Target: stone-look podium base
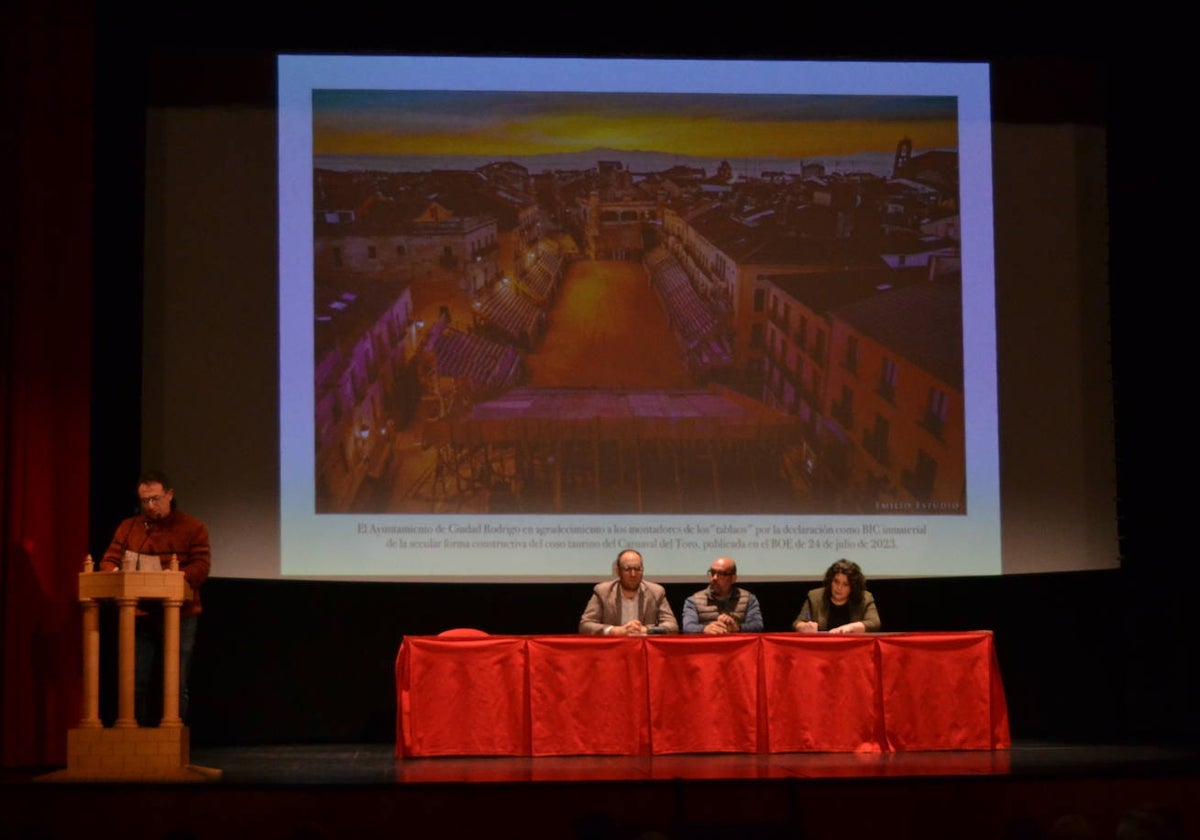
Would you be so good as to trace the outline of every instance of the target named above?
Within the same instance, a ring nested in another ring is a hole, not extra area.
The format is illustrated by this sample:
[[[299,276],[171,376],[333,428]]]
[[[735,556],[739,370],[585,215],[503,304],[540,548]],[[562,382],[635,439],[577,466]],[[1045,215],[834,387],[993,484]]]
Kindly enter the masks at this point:
[[[81,727],[68,730],[68,765],[66,769],[38,777],[37,781],[147,781],[164,782],[219,781],[222,771],[189,764],[189,733],[187,727],[137,727],[123,728]]]
[[[83,612],[83,708],[79,726],[68,731],[68,768],[44,775],[37,780],[60,781],[148,781],[152,782],[217,781],[222,771],[189,765],[189,731],[178,714],[180,609],[190,591],[175,555],[171,555],[169,569],[157,572],[141,571],[95,572],[92,556],[88,554],[79,577],[79,598]],[[138,727],[135,721],[135,635],[136,605],[141,598],[163,601],[163,724],[157,727]],[[99,715],[99,635],[98,600],[114,599],[118,606],[118,717],[113,727],[102,727]]]

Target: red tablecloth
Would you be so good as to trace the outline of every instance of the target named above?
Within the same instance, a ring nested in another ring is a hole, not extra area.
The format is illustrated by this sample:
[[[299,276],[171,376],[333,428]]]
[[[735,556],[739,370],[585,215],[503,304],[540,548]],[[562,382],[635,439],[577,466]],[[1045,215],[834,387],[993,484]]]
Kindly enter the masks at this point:
[[[1011,745],[1004,693],[990,631],[843,636],[780,634],[620,638],[583,636],[406,637],[396,659],[397,756],[494,755],[625,755],[718,752],[878,752],[912,750],[972,750],[1006,748]]]

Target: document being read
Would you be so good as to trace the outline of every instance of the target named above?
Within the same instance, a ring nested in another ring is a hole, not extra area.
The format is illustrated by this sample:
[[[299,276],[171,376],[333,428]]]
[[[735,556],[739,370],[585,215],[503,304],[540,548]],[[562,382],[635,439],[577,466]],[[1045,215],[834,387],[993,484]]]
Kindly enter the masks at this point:
[[[126,571],[163,571],[160,557],[156,555],[151,555],[141,554],[129,550],[125,550],[122,562],[122,569]]]

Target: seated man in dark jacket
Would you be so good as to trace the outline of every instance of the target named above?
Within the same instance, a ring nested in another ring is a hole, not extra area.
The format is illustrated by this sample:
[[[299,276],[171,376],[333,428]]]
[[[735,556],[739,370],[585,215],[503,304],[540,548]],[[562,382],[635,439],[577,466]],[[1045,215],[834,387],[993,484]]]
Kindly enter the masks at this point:
[[[756,596],[746,590],[736,586],[737,574],[736,562],[729,558],[722,557],[714,560],[708,572],[710,583],[707,588],[688,597],[684,604],[683,617],[683,633],[724,634],[742,632],[762,632],[764,627],[760,606]]]

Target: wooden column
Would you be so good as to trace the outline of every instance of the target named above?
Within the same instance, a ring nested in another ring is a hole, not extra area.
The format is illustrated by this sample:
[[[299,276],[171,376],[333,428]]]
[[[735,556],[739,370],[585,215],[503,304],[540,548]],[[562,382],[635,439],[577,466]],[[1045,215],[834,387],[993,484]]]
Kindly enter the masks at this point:
[[[99,603],[93,598],[81,598],[82,620],[83,684],[83,711],[80,723],[80,728],[98,728],[102,726],[99,714],[99,653],[100,649],[99,612]],[[85,572],[91,572],[93,564],[92,556],[88,555],[85,564]]]
[[[118,613],[118,716],[113,726],[120,728],[133,728],[138,726],[135,713],[135,683],[136,641],[135,626],[137,597],[117,597]]]
[[[177,728],[183,725],[179,713],[180,667],[180,610],[183,600],[175,598],[166,598],[163,603],[164,616],[163,629],[163,714],[160,727]],[[172,555],[170,567],[171,571],[178,572],[178,563],[176,555]]]

